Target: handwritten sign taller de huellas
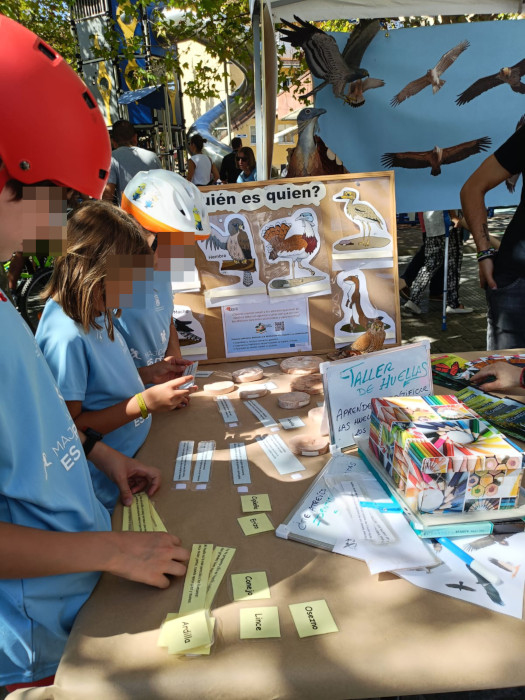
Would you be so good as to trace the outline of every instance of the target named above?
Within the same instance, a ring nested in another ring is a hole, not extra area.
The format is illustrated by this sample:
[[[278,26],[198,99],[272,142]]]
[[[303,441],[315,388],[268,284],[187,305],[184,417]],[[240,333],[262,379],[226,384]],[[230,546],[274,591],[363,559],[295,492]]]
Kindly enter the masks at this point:
[[[321,364],[320,369],[323,375],[326,409],[330,430],[331,447],[342,449],[356,444],[354,438],[368,435],[371,412],[371,398],[406,396],[423,396],[431,394],[433,390],[429,340],[372,353]]]

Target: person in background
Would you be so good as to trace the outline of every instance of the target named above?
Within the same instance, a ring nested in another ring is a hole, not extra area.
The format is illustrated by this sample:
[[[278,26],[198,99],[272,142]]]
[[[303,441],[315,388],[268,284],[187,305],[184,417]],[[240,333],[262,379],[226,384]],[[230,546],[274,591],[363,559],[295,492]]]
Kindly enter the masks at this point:
[[[54,674],[76,615],[91,593],[102,571],[162,588],[170,586],[169,576],[185,574],[189,554],[176,536],[165,533],[112,532],[109,514],[95,495],[86,457],[118,485],[122,502],[130,506],[135,492],[145,490],[152,496],[160,486],[159,471],[121,454],[101,442],[93,431],[79,433],[30,330],[11,303],[0,292],[0,375],[3,381],[0,396],[0,566],[0,684],[12,692],[18,688],[52,684]],[[67,63],[47,44],[24,27],[0,14],[0,85],[9,109],[0,109],[0,259],[7,259],[13,251],[35,252],[36,245],[51,238],[63,244],[67,192],[69,188],[100,198],[109,169],[111,155],[105,122],[90,92]],[[35,130],[34,115],[26,106],[34,100],[38,107],[39,128]]]
[[[197,186],[204,186],[209,185],[220,179],[219,173],[216,167],[208,156],[202,152],[204,145],[207,141],[200,134],[196,133],[191,136],[189,146],[190,158],[188,162],[187,179]]]
[[[227,154],[223,159],[220,170],[220,178],[223,184],[236,183],[238,177],[241,172],[236,159],[239,150],[242,146],[242,141],[238,136],[232,139],[231,144],[232,152]]]
[[[525,129],[521,126],[510,138],[482,163],[480,167],[471,175],[461,189],[461,200],[464,216],[477,248],[480,286],[485,289],[487,304],[487,350],[525,347],[525,326],[523,319],[525,293],[525,189],[523,185],[519,204],[501,240],[499,251],[494,247],[489,235],[485,194],[512,176],[525,173]]]
[[[240,183],[248,182],[257,180],[256,162],[253,150],[249,147],[243,147],[238,152],[236,159],[239,165],[241,172],[237,178],[237,182]]]
[[[144,235],[132,217],[108,202],[92,200],[76,210],[67,224],[67,249],[65,255],[57,260],[50,282],[43,295],[47,300],[36,334],[36,339],[51,369],[77,428],[82,431],[88,426],[102,435],[105,443],[132,458],[145,441],[151,426],[151,413],[169,411],[187,402],[190,390],[178,388],[193,377],[175,378],[173,363],[165,360],[136,369],[127,345],[113,323],[114,311],[119,315],[121,306],[131,305],[136,281],[145,281],[152,270],[153,256]],[[96,494],[101,502],[112,512],[119,493],[112,482],[90,465]],[[156,385],[145,389],[144,384]]]
[[[444,263],[445,241],[445,235],[448,228],[449,234],[449,246],[447,276],[447,314],[463,314],[472,313],[473,308],[464,306],[459,300],[459,284],[462,260],[462,227],[457,212],[436,210],[423,212],[426,236],[424,247],[425,256],[424,263],[411,286],[410,298],[405,304],[403,308],[415,314],[421,314],[420,300],[434,273]]]
[[[177,333],[173,320],[173,298],[172,283],[192,281],[195,267],[195,240],[203,240],[209,236],[209,222],[203,196],[197,187],[176,173],[164,170],[151,170],[139,173],[130,181],[122,197],[122,207],[141,227],[154,253],[154,269],[151,280],[145,282],[145,305],[122,308],[120,317],[114,319],[114,323],[125,339],[137,368],[163,360],[172,363],[176,372],[180,375],[184,367],[191,362],[182,359]]]
[[[137,172],[153,169],[158,169],[162,167],[159,159],[154,152],[138,147],[138,135],[132,124],[126,120],[119,120],[114,123],[111,134],[111,138],[114,148],[112,154],[110,172],[103,194],[103,198],[120,205],[122,193],[130,180],[134,177]]]
[[[422,234],[422,243],[420,247],[409,262],[404,271],[399,278],[399,287],[400,295],[405,301],[410,299],[411,286],[425,262],[425,246],[426,234],[423,216],[423,212],[418,212],[417,214]],[[441,264],[433,273],[430,281],[429,292],[429,299],[432,301],[441,301],[443,296],[443,267]]]

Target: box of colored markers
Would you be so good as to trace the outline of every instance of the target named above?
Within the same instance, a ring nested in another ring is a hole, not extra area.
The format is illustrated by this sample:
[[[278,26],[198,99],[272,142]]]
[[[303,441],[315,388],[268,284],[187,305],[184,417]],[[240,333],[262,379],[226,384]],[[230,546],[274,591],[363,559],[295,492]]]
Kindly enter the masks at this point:
[[[523,452],[496,429],[479,418],[476,413],[452,396],[373,398],[369,446],[375,456],[390,476],[409,507],[416,513],[437,513],[508,509],[516,507],[523,473]]]

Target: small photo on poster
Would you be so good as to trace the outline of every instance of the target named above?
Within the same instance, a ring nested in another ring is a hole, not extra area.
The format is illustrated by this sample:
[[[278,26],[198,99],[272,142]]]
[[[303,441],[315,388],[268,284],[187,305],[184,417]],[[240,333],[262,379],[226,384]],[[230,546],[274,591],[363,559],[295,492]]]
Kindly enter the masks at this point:
[[[288,298],[284,303],[265,303],[222,307],[222,315],[226,357],[236,357],[312,351],[309,321],[308,301],[305,297]]]
[[[202,360],[207,359],[207,351],[205,333],[202,325],[195,317],[189,306],[175,305],[173,312],[173,320],[178,337],[182,357],[185,359],[198,360]]]

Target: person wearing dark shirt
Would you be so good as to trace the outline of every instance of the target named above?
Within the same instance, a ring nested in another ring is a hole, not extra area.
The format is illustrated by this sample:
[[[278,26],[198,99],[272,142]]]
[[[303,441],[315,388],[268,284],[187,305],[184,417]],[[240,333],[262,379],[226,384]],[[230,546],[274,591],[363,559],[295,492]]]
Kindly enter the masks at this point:
[[[476,243],[479,268],[480,286],[485,289],[487,301],[487,350],[525,347],[525,325],[523,321],[523,310],[525,302],[525,200],[523,187],[519,204],[504,234],[498,251],[492,246],[488,230],[485,194],[510,177],[525,171],[525,130],[522,126],[507,141],[482,163],[480,167],[471,175],[462,188],[461,199],[464,217]]]
[[[220,170],[220,178],[223,183],[236,183],[239,175],[241,171],[239,167],[236,158],[239,150],[242,146],[242,140],[236,136],[231,142],[232,152],[227,154],[223,159]]]

